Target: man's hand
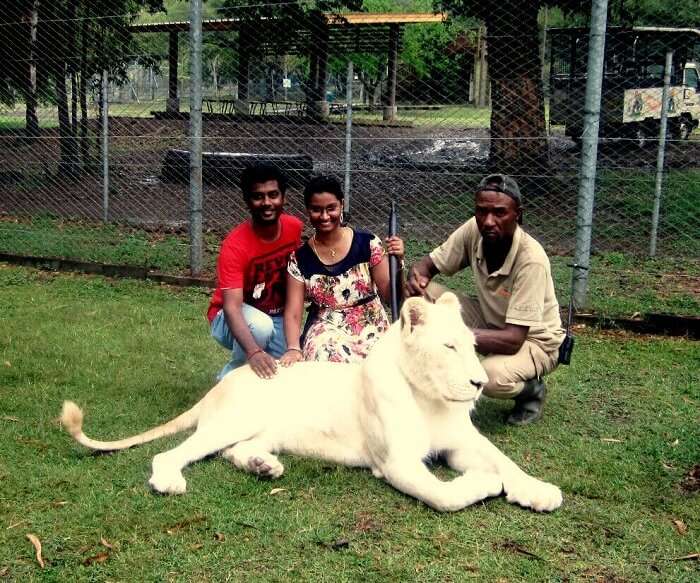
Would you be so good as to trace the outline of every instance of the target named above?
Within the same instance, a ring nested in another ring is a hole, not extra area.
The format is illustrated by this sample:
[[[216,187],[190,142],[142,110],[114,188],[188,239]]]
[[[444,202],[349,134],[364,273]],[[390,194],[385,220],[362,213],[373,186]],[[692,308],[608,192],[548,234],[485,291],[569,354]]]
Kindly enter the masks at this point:
[[[285,367],[289,367],[295,363],[303,360],[303,354],[300,349],[290,348],[283,354],[279,361],[281,366]]]
[[[404,285],[405,297],[418,296],[425,296],[427,286],[435,275],[437,275],[439,272],[429,255],[426,255],[409,269],[408,277]]]
[[[269,379],[275,375],[277,370],[277,363],[275,359],[261,349],[259,349],[248,356],[248,363],[253,370],[260,378]]]
[[[405,297],[416,296],[422,296],[425,294],[425,290],[431,279],[422,274],[413,266],[409,271],[408,278],[405,283]]]

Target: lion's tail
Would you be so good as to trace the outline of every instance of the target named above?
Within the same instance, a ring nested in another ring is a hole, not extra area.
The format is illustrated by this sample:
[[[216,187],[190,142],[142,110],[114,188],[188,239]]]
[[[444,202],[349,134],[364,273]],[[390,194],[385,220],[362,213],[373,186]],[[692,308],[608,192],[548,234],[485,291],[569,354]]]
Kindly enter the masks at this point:
[[[60,421],[69,434],[80,444],[93,450],[102,451],[112,451],[124,449],[152,441],[158,438],[174,434],[192,427],[197,423],[201,406],[201,402],[196,403],[192,408],[173,419],[161,425],[134,436],[116,441],[104,441],[94,440],[85,435],[82,430],[83,420],[83,412],[73,401],[64,401]]]

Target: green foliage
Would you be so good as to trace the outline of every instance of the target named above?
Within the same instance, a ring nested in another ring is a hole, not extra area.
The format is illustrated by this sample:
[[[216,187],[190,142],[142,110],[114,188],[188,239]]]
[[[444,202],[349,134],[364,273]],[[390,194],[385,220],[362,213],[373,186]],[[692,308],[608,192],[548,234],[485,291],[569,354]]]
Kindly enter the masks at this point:
[[[497,498],[453,514],[437,514],[362,470],[285,455],[286,474],[274,483],[256,480],[216,456],[188,468],[189,492],[183,497],[163,497],[150,494],[146,483],[152,456],[181,442],[184,434],[111,455],[91,455],[62,432],[55,421],[62,399],[75,399],[86,411],[85,433],[99,437],[122,437],[164,421],[194,403],[211,385],[227,354],[209,337],[204,315],[209,293],[104,278],[52,274],[2,266],[0,272],[2,326],[0,330],[0,573],[10,581],[423,581],[693,581],[697,575],[696,561],[678,559],[696,552],[700,507],[686,477],[698,460],[696,363],[700,355],[697,342],[580,332],[572,366],[560,368],[548,378],[550,393],[543,421],[527,428],[508,428],[502,421],[510,403],[483,399],[476,410],[475,423],[499,447],[528,471],[563,487],[564,507],[547,516],[526,511]],[[39,567],[25,534],[34,533],[43,543],[44,570]]]

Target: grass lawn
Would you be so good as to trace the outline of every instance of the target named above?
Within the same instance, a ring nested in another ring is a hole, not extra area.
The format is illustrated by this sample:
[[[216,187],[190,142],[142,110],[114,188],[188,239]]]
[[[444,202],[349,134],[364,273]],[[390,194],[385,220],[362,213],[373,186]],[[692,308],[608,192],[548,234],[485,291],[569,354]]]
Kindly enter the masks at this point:
[[[544,419],[534,426],[515,430],[501,423],[509,404],[484,399],[475,417],[479,428],[528,471],[563,487],[565,506],[551,515],[538,515],[496,499],[451,515],[438,514],[361,471],[310,460],[286,457],[287,474],[275,483],[261,482],[215,457],[188,468],[189,493],[177,498],[151,495],[146,484],[151,456],[180,442],[177,436],[113,455],[90,455],[59,430],[55,420],[63,399],[74,399],[86,410],[86,432],[102,439],[123,436],[156,424],[184,410],[207,390],[226,356],[209,337],[203,315],[209,294],[197,289],[182,290],[133,281],[48,273],[0,265],[0,403],[0,578],[18,581],[222,581],[227,580],[312,581],[595,581],[697,581],[699,562],[687,557],[700,550],[700,509],[697,480],[689,477],[700,450],[698,424],[700,344],[688,341],[585,332],[579,336],[572,366],[559,368],[549,379],[550,397]],[[45,568],[38,567],[27,533],[42,541]]]
[[[62,220],[44,214],[33,218],[0,220],[0,251],[11,253],[71,259],[143,267],[171,274],[188,274],[189,246],[186,236],[148,232],[133,228],[121,228],[115,225]],[[629,317],[636,313],[667,313],[696,316],[700,315],[700,298],[697,293],[700,280],[700,265],[695,261],[667,259],[642,259],[616,251],[593,257],[589,280],[589,302],[591,310],[605,316]],[[571,257],[551,257],[558,298],[562,305],[567,305],[570,291]],[[212,278],[221,237],[214,233],[205,233],[204,270]],[[407,239],[407,261],[412,262],[433,249],[434,243],[422,240]],[[451,278],[443,278],[446,284],[456,289],[471,288],[471,276],[464,272]]]

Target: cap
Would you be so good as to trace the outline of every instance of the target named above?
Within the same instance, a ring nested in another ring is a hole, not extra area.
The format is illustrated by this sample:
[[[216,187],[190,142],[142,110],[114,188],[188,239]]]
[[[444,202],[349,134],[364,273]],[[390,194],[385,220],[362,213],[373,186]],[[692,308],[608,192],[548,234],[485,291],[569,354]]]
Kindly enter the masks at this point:
[[[511,176],[502,174],[491,174],[482,179],[476,192],[490,190],[503,193],[509,196],[519,203],[521,202],[521,195],[519,187],[516,181]]]

